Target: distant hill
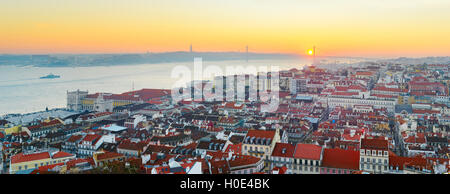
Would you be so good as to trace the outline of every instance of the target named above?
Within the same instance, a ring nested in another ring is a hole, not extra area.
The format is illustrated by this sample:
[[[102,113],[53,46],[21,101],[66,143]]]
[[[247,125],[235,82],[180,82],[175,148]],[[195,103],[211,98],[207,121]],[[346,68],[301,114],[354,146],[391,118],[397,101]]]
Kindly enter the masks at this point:
[[[414,58],[401,57],[399,58],[389,59],[377,60],[380,62],[388,62],[402,64],[450,64],[450,57],[448,56],[444,57],[430,57]]]
[[[266,53],[248,53],[248,54],[240,52],[166,52],[162,53],[129,54],[85,54],[81,55],[73,54],[37,55],[0,55],[0,65],[10,65],[27,66],[29,65],[43,67],[56,67],[79,66],[103,66],[116,65],[139,64],[149,64],[175,62],[186,62],[193,61],[193,57],[200,57],[205,61],[243,60],[254,60],[277,59],[297,59],[301,56],[292,54]]]

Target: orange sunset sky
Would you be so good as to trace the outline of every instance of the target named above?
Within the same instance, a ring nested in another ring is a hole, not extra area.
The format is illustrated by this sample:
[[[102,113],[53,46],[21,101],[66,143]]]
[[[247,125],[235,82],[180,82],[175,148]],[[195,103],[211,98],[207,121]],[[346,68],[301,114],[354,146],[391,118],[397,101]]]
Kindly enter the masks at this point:
[[[355,56],[384,57],[407,56],[411,57],[432,56],[450,56],[450,1],[446,0],[317,0],[313,1],[293,0],[230,0],[224,1],[210,0],[48,0],[15,0],[0,2],[0,54],[88,53],[134,53],[176,51],[187,50],[192,42],[195,51],[244,51],[247,44],[252,52],[275,52],[305,54],[313,45],[317,45],[317,54],[325,56]]]

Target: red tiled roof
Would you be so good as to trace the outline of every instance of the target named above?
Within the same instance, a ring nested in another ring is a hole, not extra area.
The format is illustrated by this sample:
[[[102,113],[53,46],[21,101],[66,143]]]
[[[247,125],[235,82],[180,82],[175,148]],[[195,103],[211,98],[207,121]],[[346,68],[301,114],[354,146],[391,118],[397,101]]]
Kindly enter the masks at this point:
[[[415,114],[439,114],[440,112],[441,111],[435,110],[427,110],[417,109],[413,109],[413,111],[411,111]]]
[[[256,156],[240,155],[236,155],[235,158],[228,161],[230,168],[242,166],[250,165],[258,163],[263,158],[254,157]]]
[[[119,157],[123,157],[124,155],[119,153],[113,152],[105,152],[97,155],[97,160],[105,160]]]
[[[320,160],[321,153],[322,151],[322,147],[317,145],[311,144],[297,144],[295,150],[294,158],[308,159],[313,160]]]
[[[279,94],[279,98],[287,98],[285,97],[292,95],[288,92],[286,92],[280,91]]]
[[[398,98],[398,96],[393,95],[379,94],[371,94],[371,96],[374,96],[380,98]]]
[[[210,169],[212,174],[229,174],[230,170],[230,166],[228,164],[226,160],[213,160],[209,162],[211,163]]]
[[[220,132],[224,130],[224,128],[222,127],[207,127],[207,131],[212,132]]]
[[[287,167],[285,166],[281,166],[283,167],[275,167],[272,169],[272,173],[276,172],[278,174],[285,174],[287,170]]]
[[[123,141],[119,144],[117,148],[120,149],[132,150],[139,151],[143,151],[143,149],[146,145],[146,143],[144,142],[132,142],[129,140],[125,140]]]
[[[69,170],[71,169],[69,168],[75,167],[77,164],[84,163],[86,162],[92,164],[90,165],[94,165],[94,163],[92,159],[93,158],[90,158],[86,159],[77,159],[71,160],[66,163],[68,171]]]
[[[342,137],[344,140],[351,141],[359,141],[361,136],[362,135],[358,135],[356,134],[352,136],[349,134],[343,134]]]
[[[38,129],[44,127],[52,126],[57,125],[63,124],[60,120],[56,119],[54,119],[48,122],[40,122],[39,124],[26,127],[30,130],[33,130]]]
[[[220,118],[219,122],[222,123],[235,123],[238,121],[233,117],[223,117],[221,118]]]
[[[388,141],[384,139],[371,139],[363,138],[365,139],[361,139],[361,149],[376,149],[387,150],[388,148]]]
[[[272,152],[272,156],[281,157],[293,157],[295,150],[295,146],[291,144],[285,143],[276,143],[276,144]]]
[[[246,137],[265,138],[269,138],[273,139],[275,135],[276,132],[274,131],[257,130],[256,130],[248,130],[248,132],[246,136]]]
[[[389,166],[396,167],[398,167],[399,170],[403,170],[404,166],[413,166],[418,167],[425,168],[428,166],[427,159],[423,158],[419,156],[413,157],[407,157],[393,156],[389,156]]]
[[[84,136],[80,135],[73,135],[65,142],[75,142],[79,140]]]
[[[374,73],[373,72],[363,71],[361,72],[356,72],[356,76],[357,75],[372,76]]]
[[[222,106],[220,107],[222,108],[237,109],[242,109],[244,106],[244,104],[242,104],[238,106],[237,107],[236,102],[227,102]]]
[[[140,90],[123,93],[123,95],[138,95],[140,98],[145,100],[146,101],[151,100],[149,99],[157,98],[170,95],[171,94],[171,90],[163,89],[142,89]]]
[[[426,143],[426,139],[422,136],[423,137],[419,137],[419,134],[418,137],[412,136],[410,136],[404,139],[404,142],[407,143],[415,143],[422,144]]]
[[[65,164],[63,163],[55,163],[57,164],[52,164],[39,167],[38,169],[41,171],[48,171],[58,166],[62,166]]]
[[[241,152],[242,143],[238,143],[240,144],[229,144],[225,151],[225,152],[229,152],[232,151],[233,153],[240,154]]]
[[[20,153],[16,155],[12,156],[11,157],[11,162],[12,164],[26,162],[38,160],[48,159],[50,158],[50,154],[47,152],[43,152],[39,153],[26,154]]]
[[[367,89],[359,85],[351,85],[347,88],[350,90],[354,90],[367,91]]]
[[[92,141],[97,140],[102,137],[100,136],[102,135],[95,134],[89,134],[85,136],[82,141],[94,142]]]
[[[71,154],[66,152],[59,151],[59,152],[53,154],[52,157],[53,159],[60,158],[70,157],[75,156]]]
[[[62,124],[60,120],[56,119],[54,119],[48,122],[42,122],[41,124],[43,127],[55,125],[60,124]]]
[[[334,92],[330,95],[345,96],[350,96],[359,95],[359,93],[357,92]]]
[[[323,155],[322,166],[333,168],[359,170],[359,151],[347,150],[336,148],[330,149],[325,147]]]
[[[111,112],[98,112],[100,113],[95,113],[94,116],[96,117],[100,117],[110,115],[114,113]]]
[[[408,91],[406,89],[394,88],[388,88],[383,86],[379,86],[372,89],[373,90],[381,91],[385,91],[392,92],[401,93],[403,92],[404,93]]]

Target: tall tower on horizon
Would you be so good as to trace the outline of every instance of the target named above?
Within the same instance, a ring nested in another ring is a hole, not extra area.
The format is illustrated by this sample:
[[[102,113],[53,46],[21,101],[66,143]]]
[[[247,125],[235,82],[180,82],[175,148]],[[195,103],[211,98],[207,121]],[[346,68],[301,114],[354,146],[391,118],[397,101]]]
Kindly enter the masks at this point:
[[[248,45],[246,45],[246,62],[248,62]]]
[[[192,54],[193,51],[192,44],[190,44],[190,51]]]

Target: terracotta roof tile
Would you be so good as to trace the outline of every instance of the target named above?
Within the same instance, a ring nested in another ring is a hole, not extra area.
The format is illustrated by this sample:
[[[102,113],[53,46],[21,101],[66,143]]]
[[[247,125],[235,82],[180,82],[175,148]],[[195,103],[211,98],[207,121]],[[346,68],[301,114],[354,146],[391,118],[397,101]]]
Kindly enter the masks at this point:
[[[13,156],[11,156],[11,162],[12,164],[26,162],[33,161],[37,160],[50,159],[50,154],[47,152],[42,152],[40,153],[25,154],[21,153]]]
[[[317,145],[311,144],[297,144],[295,150],[295,152],[294,157],[297,158],[315,160],[320,160],[322,149],[322,147]]]
[[[323,155],[322,166],[333,168],[359,170],[359,151],[347,150],[336,148],[332,149],[326,148],[325,147]]]
[[[290,144],[286,143],[276,143],[276,144],[272,152],[272,156],[281,157],[293,157],[295,150],[295,145]]]
[[[60,158],[71,157],[75,155],[65,152],[60,151],[58,152],[53,154],[52,157],[53,159]]]

